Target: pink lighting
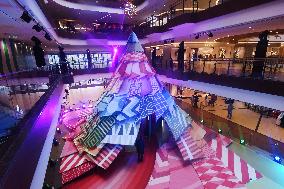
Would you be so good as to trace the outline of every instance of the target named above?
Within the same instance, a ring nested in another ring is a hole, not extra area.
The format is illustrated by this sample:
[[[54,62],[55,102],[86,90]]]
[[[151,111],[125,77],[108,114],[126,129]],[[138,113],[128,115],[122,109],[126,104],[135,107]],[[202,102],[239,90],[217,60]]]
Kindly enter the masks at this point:
[[[114,63],[118,52],[118,48],[116,47],[114,47],[113,50],[113,58],[112,63]],[[112,66],[113,66],[113,65],[112,64]]]

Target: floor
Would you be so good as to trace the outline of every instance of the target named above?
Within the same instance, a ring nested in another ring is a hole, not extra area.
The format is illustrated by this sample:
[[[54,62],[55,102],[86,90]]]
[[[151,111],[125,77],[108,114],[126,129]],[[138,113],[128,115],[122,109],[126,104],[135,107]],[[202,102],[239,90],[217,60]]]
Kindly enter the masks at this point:
[[[244,103],[235,100],[233,114],[231,121],[243,126],[252,130],[255,130],[257,125],[258,120],[260,116],[260,114],[248,109],[244,106]],[[284,128],[282,128],[276,125],[276,120],[275,118],[267,117],[263,116],[261,120],[259,128],[258,127],[258,132],[262,134],[270,137],[274,139],[279,141],[284,142]],[[205,105],[205,93],[200,99],[199,108],[201,104],[204,109],[203,110],[207,111],[225,119],[229,119],[227,117],[227,106],[224,101],[224,98],[220,97],[218,97],[216,104],[214,107]],[[184,96],[188,97],[193,95],[194,91],[188,89],[184,89],[183,96]],[[172,95],[176,95],[176,89],[172,90]],[[187,102],[190,102],[190,99],[183,99]]]

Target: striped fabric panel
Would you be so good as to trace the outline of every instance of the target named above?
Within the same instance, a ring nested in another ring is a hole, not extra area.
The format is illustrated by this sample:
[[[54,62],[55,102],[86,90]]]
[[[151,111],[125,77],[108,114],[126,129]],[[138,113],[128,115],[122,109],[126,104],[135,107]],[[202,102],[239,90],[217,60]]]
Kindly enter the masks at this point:
[[[62,150],[60,157],[61,158],[68,156],[75,153],[78,153],[78,151],[73,141],[65,141],[65,143]]]
[[[87,172],[96,166],[96,165],[90,162],[87,162],[83,164],[75,168],[74,168],[62,173],[61,175],[62,177],[62,184],[64,184],[71,181]]]
[[[73,154],[72,154],[68,156],[66,156],[61,159],[60,172],[61,173],[69,170],[79,166],[88,161],[89,160],[88,156],[84,155],[80,155],[79,153],[75,153]]]
[[[208,158],[204,161],[198,161],[193,163],[193,166],[197,173],[205,189],[219,189],[224,188],[245,189],[246,187],[234,174],[231,170],[226,167],[219,159],[215,157],[216,158]]]
[[[239,179],[245,184],[251,181],[251,180],[255,180],[261,178],[262,176],[261,174],[252,167],[245,161],[242,159],[235,153],[231,150],[226,147],[226,144],[231,141],[223,137],[225,136],[219,135],[217,138],[208,143],[215,152],[216,150],[216,157],[222,161],[222,163],[232,171],[238,179]]]
[[[173,110],[171,113],[168,109],[163,115],[173,135],[175,140],[178,140],[179,138],[190,125],[191,124],[187,122],[186,116],[177,105],[175,105],[173,106]]]
[[[104,147],[101,151],[94,159],[93,162],[102,168],[105,169],[107,169],[115,159],[119,153],[122,149],[122,146],[120,145],[114,145],[108,144],[104,146]]]
[[[188,129],[180,138],[177,142],[178,147],[182,155],[182,156],[185,161],[190,160],[202,158],[204,157],[204,155],[202,151],[198,146],[197,144],[190,135],[190,133]]]
[[[140,122],[136,123],[137,122],[129,122],[124,124],[114,125],[113,127],[110,131],[102,141],[101,143],[115,144],[128,145],[134,145],[135,142],[139,131],[140,126]]]
[[[83,138],[79,140],[81,144],[85,145],[86,147],[91,148],[99,145],[104,138],[111,129],[116,121],[116,120],[115,116],[110,116],[106,117],[102,117],[98,124],[95,127],[88,131],[88,133]]]

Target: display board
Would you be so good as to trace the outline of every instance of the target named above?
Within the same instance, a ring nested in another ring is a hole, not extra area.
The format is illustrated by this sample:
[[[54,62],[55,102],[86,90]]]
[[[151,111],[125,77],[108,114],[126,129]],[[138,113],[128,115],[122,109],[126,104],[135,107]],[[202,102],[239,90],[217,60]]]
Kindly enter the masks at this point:
[[[87,54],[85,53],[78,53],[74,54],[67,54],[66,56],[67,60],[70,64],[70,67],[74,69],[83,69],[88,68],[88,63]],[[91,56],[93,68],[103,68],[110,67],[112,63],[112,54],[108,53],[91,53]],[[59,64],[59,55],[57,54],[49,54],[48,57],[48,61],[50,65]]]

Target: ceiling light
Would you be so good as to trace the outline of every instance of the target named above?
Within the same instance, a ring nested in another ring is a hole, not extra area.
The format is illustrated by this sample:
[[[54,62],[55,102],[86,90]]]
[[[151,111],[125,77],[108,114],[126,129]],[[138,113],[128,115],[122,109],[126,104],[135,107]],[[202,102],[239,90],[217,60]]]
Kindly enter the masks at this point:
[[[32,18],[27,11],[24,11],[22,14],[22,16],[20,18],[24,21],[28,23],[30,23],[32,19]]]
[[[53,40],[52,39],[48,33],[47,34],[46,32],[44,37],[49,41]]]
[[[250,30],[252,27],[249,27]]]
[[[40,32],[42,29],[42,27],[38,24],[35,25],[31,28],[38,32]]]
[[[270,33],[272,33],[272,30],[270,30]]]

